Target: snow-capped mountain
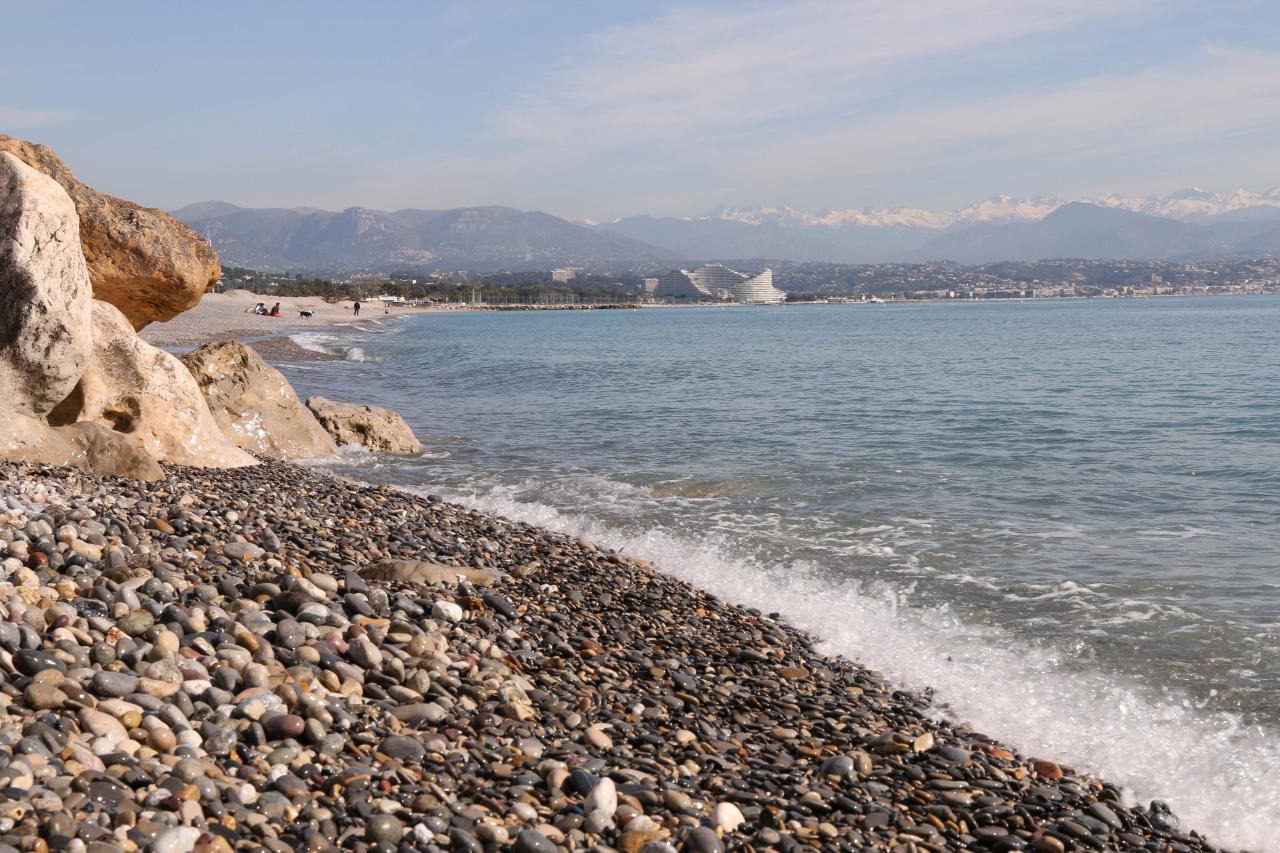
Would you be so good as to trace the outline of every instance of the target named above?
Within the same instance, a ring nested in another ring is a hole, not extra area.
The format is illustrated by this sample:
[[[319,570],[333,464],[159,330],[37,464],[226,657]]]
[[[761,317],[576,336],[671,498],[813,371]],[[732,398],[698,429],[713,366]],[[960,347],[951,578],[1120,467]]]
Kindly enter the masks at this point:
[[[1125,197],[1109,194],[1097,200],[1096,204],[1167,218],[1193,221],[1225,216],[1241,211],[1260,209],[1271,209],[1280,210],[1280,187],[1261,192],[1239,189],[1220,194],[1190,187],[1163,196]]]
[[[776,225],[782,227],[906,227],[938,230],[965,224],[1039,221],[1068,202],[1077,201],[1165,218],[1193,221],[1222,216],[1240,211],[1274,210],[1280,215],[1280,187],[1261,192],[1239,189],[1224,193],[1215,193],[1192,187],[1166,194],[1136,197],[1108,194],[1098,198],[1064,199],[1037,197],[1022,199],[1001,193],[953,211],[932,211],[914,207],[830,209],[812,213],[791,207],[718,207],[705,217],[754,225]]]
[[[877,262],[915,259],[938,260],[1023,259],[1046,251],[1074,257],[1163,257],[1171,255],[1264,254],[1280,252],[1280,190],[1215,193],[1191,187],[1164,195],[1134,197],[1111,194],[1092,199],[1022,198],[999,194],[956,210],[934,211],[917,208],[860,208],[810,212],[790,207],[718,207],[705,216],[685,218],[637,216],[600,224],[596,228],[676,251],[686,257],[708,259],[768,258],[841,262]]]
[[[1062,200],[1041,198],[1021,199],[999,194],[954,211],[935,212],[919,208],[874,208],[827,210],[811,213],[788,207],[766,207],[732,208],[721,205],[711,212],[709,217],[755,225],[771,224],[784,227],[815,226],[838,228],[849,226],[874,227],[901,227],[939,229],[965,223],[1028,221],[1041,219],[1063,204]]]

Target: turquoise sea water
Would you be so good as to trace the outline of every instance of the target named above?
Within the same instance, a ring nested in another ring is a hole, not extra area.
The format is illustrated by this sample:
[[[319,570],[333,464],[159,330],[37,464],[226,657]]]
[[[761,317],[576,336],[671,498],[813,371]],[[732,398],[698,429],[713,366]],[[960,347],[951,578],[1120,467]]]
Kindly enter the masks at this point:
[[[352,453],[328,463],[344,473],[417,489],[579,534],[651,560],[730,599],[783,613],[840,652],[914,687],[932,686],[940,709],[1025,749],[1108,775],[1143,798],[1161,798],[1220,843],[1267,849],[1280,831],[1280,316],[1280,297],[1168,299],[418,315],[392,325],[298,336],[303,345],[348,353],[352,360],[285,367],[300,391],[395,407],[428,445],[422,457],[383,461]]]

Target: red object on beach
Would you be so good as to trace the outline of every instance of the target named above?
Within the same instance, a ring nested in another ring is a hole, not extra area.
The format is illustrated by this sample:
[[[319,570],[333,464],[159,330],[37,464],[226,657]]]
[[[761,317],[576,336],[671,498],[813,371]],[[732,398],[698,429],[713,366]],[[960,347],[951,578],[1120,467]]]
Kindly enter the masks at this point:
[[[272,312],[267,315],[267,316],[274,317],[279,317],[283,316],[281,312]]]

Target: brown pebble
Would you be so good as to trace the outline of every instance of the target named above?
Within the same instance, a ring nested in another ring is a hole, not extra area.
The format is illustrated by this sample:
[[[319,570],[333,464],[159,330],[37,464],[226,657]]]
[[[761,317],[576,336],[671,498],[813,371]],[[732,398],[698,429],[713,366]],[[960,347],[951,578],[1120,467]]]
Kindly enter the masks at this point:
[[[1032,762],[1032,767],[1035,773],[1047,779],[1058,780],[1063,778],[1063,773],[1059,765],[1051,761],[1042,759],[1037,759]]]

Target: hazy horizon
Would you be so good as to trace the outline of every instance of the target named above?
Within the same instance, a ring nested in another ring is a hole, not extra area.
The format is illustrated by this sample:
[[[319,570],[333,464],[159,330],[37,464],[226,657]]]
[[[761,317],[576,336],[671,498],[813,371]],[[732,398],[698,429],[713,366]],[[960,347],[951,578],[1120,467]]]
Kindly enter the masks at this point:
[[[249,207],[446,208],[495,204],[596,221],[637,214],[698,216],[716,207],[787,206],[807,211],[892,207],[950,210],[998,194],[1066,199],[1163,194],[1192,185],[1215,191],[1265,190],[1280,183],[1273,147],[1280,124],[1280,52],[1267,39],[1280,23],[1280,9],[1266,3],[1113,2],[838,2],[809,0],[794,4],[668,3],[646,8],[577,2],[548,6],[520,1],[497,8],[389,3],[370,10],[334,3],[314,4],[303,17],[287,6],[57,3],[5,10],[13,34],[3,65],[12,84],[0,99],[0,131],[51,145],[87,183],[166,210],[214,198]],[[124,61],[103,61],[132,45],[146,48]]]

